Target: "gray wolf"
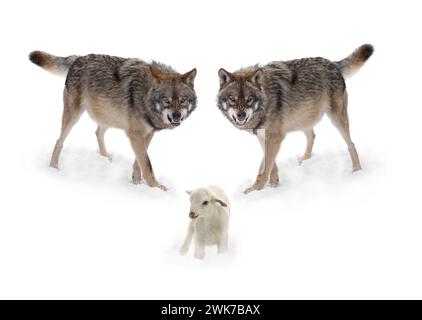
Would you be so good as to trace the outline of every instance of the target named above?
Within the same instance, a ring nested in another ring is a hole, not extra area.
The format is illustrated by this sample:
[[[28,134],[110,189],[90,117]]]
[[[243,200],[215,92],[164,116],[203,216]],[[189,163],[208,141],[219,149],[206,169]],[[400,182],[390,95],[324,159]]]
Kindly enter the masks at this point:
[[[201,188],[191,191],[187,191],[190,196],[191,203],[189,216],[191,219],[185,240],[180,250],[180,255],[184,255],[188,252],[193,236],[195,239],[195,248],[194,257],[200,259],[205,258],[205,246],[216,245],[219,253],[225,253],[228,249],[228,232],[230,213],[230,206],[228,198],[223,189],[217,186],[210,186],[205,188]]]
[[[352,162],[353,171],[360,170],[361,166],[357,152],[350,135],[347,107],[348,100],[345,79],[358,71],[373,53],[374,49],[372,45],[366,44],[358,48],[345,59],[335,62],[322,58],[307,58],[288,61],[278,61],[269,63],[263,66],[257,65],[244,68],[232,73],[221,68],[218,73],[220,81],[220,87],[217,98],[218,107],[231,123],[236,127],[256,134],[264,152],[264,156],[255,182],[252,186],[246,189],[245,193],[262,189],[268,180],[271,186],[277,186],[279,181],[278,170],[275,160],[280,148],[281,144],[287,133],[300,130],[306,135],[307,145],[300,163],[310,158],[315,138],[314,127],[321,119],[325,113],[342,136],[348,147]]]
[[[108,128],[118,128],[124,130],[129,139],[136,157],[133,167],[132,181],[139,184],[143,176],[147,184],[152,187],[167,188],[156,180],[148,154],[148,147],[155,132],[165,129],[172,129],[180,125],[195,109],[197,100],[194,88],[194,81],[196,74],[196,68],[184,74],[177,73],[172,67],[156,62],[148,63],[138,59],[123,58],[105,55],[92,54],[84,56],[59,57],[40,51],[30,53],[29,58],[33,63],[50,72],[61,75],[67,74],[63,96],[64,104],[61,133],[55,145],[49,166],[57,168],[60,154],[65,140],[69,133],[85,110],[98,125],[96,133],[100,154],[111,159],[105,147],[104,136]]]

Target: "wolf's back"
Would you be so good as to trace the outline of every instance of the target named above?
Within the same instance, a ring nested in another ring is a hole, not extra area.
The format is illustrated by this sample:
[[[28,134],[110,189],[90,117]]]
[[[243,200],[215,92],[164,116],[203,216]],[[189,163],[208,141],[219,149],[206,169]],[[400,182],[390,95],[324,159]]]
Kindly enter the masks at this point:
[[[29,56],[30,61],[39,66],[47,71],[57,75],[65,76],[67,73],[70,67],[73,63],[79,56],[58,57],[41,51],[32,51]]]
[[[356,49],[353,53],[344,59],[340,61],[336,62],[337,65],[340,69],[344,77],[349,77],[355,74],[371,56],[374,51],[374,47],[369,44],[365,44]]]

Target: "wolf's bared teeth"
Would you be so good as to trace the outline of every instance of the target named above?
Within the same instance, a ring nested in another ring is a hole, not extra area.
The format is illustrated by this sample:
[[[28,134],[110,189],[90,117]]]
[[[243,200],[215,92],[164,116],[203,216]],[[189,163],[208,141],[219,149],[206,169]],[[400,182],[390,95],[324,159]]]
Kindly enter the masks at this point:
[[[168,114],[167,117],[170,123],[173,125],[177,126],[181,124],[182,120],[181,118],[179,121],[175,121],[172,119],[171,118]]]
[[[238,126],[241,126],[245,125],[249,117],[245,119],[242,121],[237,120],[234,116],[232,116],[235,122]]]

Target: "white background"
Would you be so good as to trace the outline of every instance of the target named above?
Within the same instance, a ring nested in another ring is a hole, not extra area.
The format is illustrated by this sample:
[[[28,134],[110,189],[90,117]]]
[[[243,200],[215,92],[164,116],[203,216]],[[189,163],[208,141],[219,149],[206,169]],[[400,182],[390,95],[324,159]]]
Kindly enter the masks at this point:
[[[323,298],[422,298],[421,135],[420,76],[421,72],[420,15],[419,1],[190,1],[65,1],[0,1],[1,58],[0,157],[0,298],[168,298],[172,299],[233,298],[242,299]],[[86,114],[74,128],[65,144],[58,171],[48,167],[51,151],[60,131],[63,79],[47,73],[29,62],[27,53],[37,49],[60,55],[100,53],[162,61],[182,72],[198,68],[196,85],[199,102],[197,110],[178,129],[158,133],[151,142],[150,155],[158,179],[171,189],[166,193],[130,182],[133,154],[123,132],[111,129],[106,135],[106,144],[114,159],[111,164],[99,155],[94,132],[96,127]],[[348,81],[351,132],[364,169],[353,175],[346,146],[330,122],[324,119],[315,129],[317,135],[312,159],[299,168],[297,159],[305,149],[305,139],[302,133],[289,134],[277,159],[282,185],[245,196],[240,192],[254,181],[262,155],[256,138],[233,127],[216,108],[215,99],[218,88],[217,70],[221,67],[231,70],[259,62],[317,56],[340,61],[360,45],[369,42],[376,47],[375,53],[359,73]],[[205,261],[196,261],[191,254],[181,258],[177,253],[188,223],[189,200],[184,190],[203,186],[217,183],[225,188],[232,202],[230,250],[226,256],[217,256],[215,248],[208,248]]]

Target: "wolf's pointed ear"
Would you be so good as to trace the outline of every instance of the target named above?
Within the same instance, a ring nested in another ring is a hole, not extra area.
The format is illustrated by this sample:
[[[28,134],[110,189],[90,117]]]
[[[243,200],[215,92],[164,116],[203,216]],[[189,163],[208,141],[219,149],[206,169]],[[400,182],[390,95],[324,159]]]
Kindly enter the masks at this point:
[[[157,67],[153,65],[150,65],[149,68],[152,75],[156,80],[161,81],[163,79],[163,75],[160,69]]]
[[[218,74],[220,81],[220,87],[221,87],[230,82],[231,82],[232,78],[232,74],[225,70],[226,69],[220,68],[218,72]]]
[[[187,191],[185,192],[189,195],[191,195],[192,191],[185,190]]]
[[[222,207],[227,207],[227,204],[223,201],[217,198],[213,198],[213,201],[220,204]]]
[[[196,68],[195,68],[190,71],[186,73],[181,76],[183,82],[184,82],[188,85],[193,88],[194,86],[194,82],[197,72]]]
[[[261,87],[263,76],[263,72],[261,68],[259,68],[253,73],[251,75],[249,79],[253,84],[259,87]]]

